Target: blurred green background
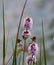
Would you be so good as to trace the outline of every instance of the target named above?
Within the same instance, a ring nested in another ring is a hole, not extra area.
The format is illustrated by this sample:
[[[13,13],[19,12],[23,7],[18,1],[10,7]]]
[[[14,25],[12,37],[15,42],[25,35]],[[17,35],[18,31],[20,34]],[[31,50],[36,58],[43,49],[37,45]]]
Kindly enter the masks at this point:
[[[44,22],[44,29],[45,39],[46,51],[47,61],[47,65],[54,65],[54,0],[28,0],[25,10],[24,15],[22,20],[22,24],[23,22],[25,17],[31,17],[33,20],[33,29],[31,30],[32,34],[31,38],[34,34],[37,38],[37,43],[43,44],[42,43],[42,18]],[[14,43],[15,42],[15,38],[17,30],[17,28],[19,21],[20,16],[22,8],[24,4],[25,0],[4,0],[5,10],[5,18],[6,32],[6,41],[8,36],[8,42],[6,52],[6,60],[7,62],[13,51],[12,48],[12,39]],[[0,65],[2,64],[2,38],[3,40],[2,35],[2,31],[3,33],[2,28],[2,0],[0,0]],[[21,35],[23,28],[24,30],[23,25],[21,25],[20,39],[21,37],[22,39]]]

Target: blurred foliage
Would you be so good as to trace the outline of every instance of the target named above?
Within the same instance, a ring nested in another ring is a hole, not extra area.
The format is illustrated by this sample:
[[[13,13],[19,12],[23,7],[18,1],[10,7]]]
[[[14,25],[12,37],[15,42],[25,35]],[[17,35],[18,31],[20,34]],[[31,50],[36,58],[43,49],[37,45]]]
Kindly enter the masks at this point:
[[[48,27],[50,28],[48,29],[53,29],[54,27],[54,18],[52,18],[50,23]]]

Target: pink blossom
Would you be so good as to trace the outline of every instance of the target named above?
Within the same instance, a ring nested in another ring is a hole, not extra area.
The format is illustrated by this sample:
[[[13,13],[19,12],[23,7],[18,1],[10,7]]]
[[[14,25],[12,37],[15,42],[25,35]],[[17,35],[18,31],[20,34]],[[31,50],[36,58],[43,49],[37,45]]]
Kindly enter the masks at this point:
[[[24,30],[22,33],[22,35],[23,37],[28,38],[30,35],[31,37],[31,33],[30,30]]]
[[[37,61],[36,56],[29,55],[28,57],[27,55],[26,61],[29,62],[31,61],[32,63],[32,61],[35,62]]]
[[[28,17],[26,18],[25,19],[23,25],[26,30],[32,29],[32,25],[33,23],[32,18]]]
[[[37,43],[34,42],[30,44],[28,48],[29,53],[33,55],[40,53],[39,52],[39,48]]]

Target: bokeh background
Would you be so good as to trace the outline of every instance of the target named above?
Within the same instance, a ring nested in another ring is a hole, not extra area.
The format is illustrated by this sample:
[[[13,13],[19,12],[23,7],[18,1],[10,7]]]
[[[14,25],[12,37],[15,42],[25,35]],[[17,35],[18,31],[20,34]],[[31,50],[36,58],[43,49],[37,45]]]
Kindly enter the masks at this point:
[[[45,39],[46,51],[47,61],[47,65],[54,65],[54,0],[28,0],[24,13],[23,20],[22,18],[22,23],[23,23],[25,17],[31,17],[33,20],[33,29],[31,30],[32,34],[31,38],[34,34],[37,38],[37,43],[43,44],[42,43],[42,19],[44,22],[44,29]],[[23,5],[24,5],[25,0],[4,0],[4,3],[5,7],[4,5],[5,9],[5,20],[6,34],[6,41],[8,37],[8,41],[7,45],[6,49],[7,47],[6,52],[6,61],[8,61],[8,60],[11,55],[13,51],[12,47],[12,43],[13,41],[15,45],[15,40],[17,29],[17,25],[18,27],[19,20]],[[3,49],[2,45],[2,41],[3,37],[1,36],[3,36],[2,33],[3,33],[2,28],[2,0],[0,0],[0,65],[2,64],[2,47]],[[20,38],[22,38],[21,34],[23,29],[24,29],[22,24],[21,23],[21,28],[20,32],[21,30],[20,34]],[[11,65],[11,62],[10,63]]]

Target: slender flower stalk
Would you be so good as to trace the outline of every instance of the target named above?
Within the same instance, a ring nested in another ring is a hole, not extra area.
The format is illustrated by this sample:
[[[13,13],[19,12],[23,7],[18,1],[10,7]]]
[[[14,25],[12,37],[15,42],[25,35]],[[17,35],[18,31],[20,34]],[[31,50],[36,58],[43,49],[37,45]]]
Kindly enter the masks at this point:
[[[40,65],[42,65],[42,61],[41,56],[42,58],[41,53],[41,43],[40,45]]]
[[[2,9],[3,13],[2,11],[3,15],[3,65],[5,65],[5,25],[4,14],[4,0],[2,0]]]
[[[17,48],[17,42],[19,35],[20,28],[21,22],[23,15],[24,11],[27,1],[28,0],[25,0],[25,3],[23,7],[20,19],[18,28],[17,32],[16,41],[14,53],[13,57],[13,61],[12,65],[18,65],[16,64],[17,62],[16,56]]]
[[[26,46],[26,39],[24,39],[24,45],[23,54],[22,65],[24,65],[25,54]]]

